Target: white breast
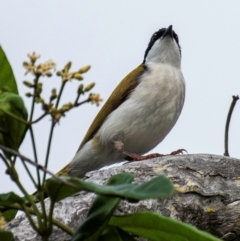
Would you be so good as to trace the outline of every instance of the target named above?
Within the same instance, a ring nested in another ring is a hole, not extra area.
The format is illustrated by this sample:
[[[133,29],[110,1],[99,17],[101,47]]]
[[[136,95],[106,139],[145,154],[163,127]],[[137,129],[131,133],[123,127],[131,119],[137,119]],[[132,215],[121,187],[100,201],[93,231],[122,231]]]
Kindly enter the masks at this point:
[[[163,140],[170,131],[176,122],[182,110],[185,96],[185,82],[182,73],[180,69],[167,64],[153,63],[147,63],[148,70],[140,79],[140,83],[125,102],[112,112],[101,127],[98,133],[103,146],[107,145],[108,146],[115,141],[123,141],[125,150],[139,154],[143,154],[151,150]]]

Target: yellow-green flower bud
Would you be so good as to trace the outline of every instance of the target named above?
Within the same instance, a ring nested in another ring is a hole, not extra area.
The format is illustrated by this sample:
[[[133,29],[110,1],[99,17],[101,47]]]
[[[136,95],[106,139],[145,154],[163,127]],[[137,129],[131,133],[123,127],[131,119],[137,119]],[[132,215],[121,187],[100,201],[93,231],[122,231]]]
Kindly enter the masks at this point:
[[[44,103],[44,99],[40,98],[41,97],[36,97],[35,100],[36,103]]]
[[[78,88],[78,91],[77,92],[79,95],[84,93],[83,90],[83,84],[80,84]]]
[[[83,78],[81,74],[79,73],[74,73],[72,76],[72,78],[79,80],[83,80]]]
[[[51,107],[50,111],[49,111],[53,117],[54,116],[58,113],[58,112],[57,108],[53,107]]]
[[[29,92],[25,94],[27,97],[32,97],[32,93]]]
[[[81,67],[78,71],[78,73],[81,73],[79,74],[87,72],[91,67],[90,65],[88,65]]]
[[[84,90],[86,92],[90,91],[95,85],[95,83],[91,83],[85,87]]]
[[[57,96],[57,93],[56,88],[53,88],[51,92],[51,93],[53,96]]]
[[[23,81],[24,84],[28,87],[32,88],[34,86],[31,82],[27,81]]]
[[[64,72],[69,72],[69,70],[71,67],[71,61],[70,61],[65,65],[64,70]]]
[[[34,96],[39,97],[42,91],[42,83],[38,83],[37,86],[36,91],[36,95]]]
[[[56,74],[58,76],[62,76],[62,72],[61,71],[57,71]]]
[[[65,112],[69,110],[73,107],[73,104],[72,103],[69,103],[65,104],[62,106],[60,111],[63,112]]]

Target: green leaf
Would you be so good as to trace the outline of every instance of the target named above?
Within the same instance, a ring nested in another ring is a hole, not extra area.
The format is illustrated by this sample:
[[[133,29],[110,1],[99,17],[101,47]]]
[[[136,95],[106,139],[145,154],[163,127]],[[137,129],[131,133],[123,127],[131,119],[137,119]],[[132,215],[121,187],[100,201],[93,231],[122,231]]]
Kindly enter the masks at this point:
[[[112,186],[105,186],[92,183],[84,181],[80,179],[71,177],[61,177],[65,180],[78,186],[78,189],[73,188],[61,183],[55,179],[51,178],[46,181],[46,187],[48,195],[55,201],[58,201],[79,191],[84,190],[97,193],[97,194],[111,196],[119,197],[124,199],[128,199],[131,201],[135,201],[147,199],[158,198],[165,198],[170,196],[174,193],[174,188],[170,180],[162,176],[160,176],[142,184],[120,184]],[[126,175],[126,173],[118,175],[122,178],[121,175]]]
[[[14,241],[14,237],[13,234],[9,231],[4,230],[0,230],[0,240],[9,241]]]
[[[18,95],[5,90],[4,91],[0,89],[0,144],[1,144],[9,148],[16,150],[18,150],[19,147],[25,135],[26,131],[26,124],[23,123],[17,119],[15,118],[19,118],[23,121],[27,121],[27,117],[28,115],[23,101],[21,97]]]
[[[0,47],[0,89],[5,89],[5,88],[9,90],[9,91],[13,93],[18,94],[18,91],[16,81],[10,64],[1,46]]]
[[[18,211],[17,209],[14,209],[8,206],[18,203],[16,204],[20,204],[24,203],[27,205],[30,203],[26,197],[21,197],[16,194],[12,192],[8,192],[10,193],[0,194],[0,212],[1,214],[5,219],[8,222],[15,218],[16,215]],[[35,200],[35,196],[31,196],[30,194],[29,198],[31,198],[34,202]]]
[[[24,200],[24,198],[22,198],[13,192],[9,192],[9,193],[0,194],[0,206],[9,205],[11,205],[17,203],[22,203],[26,202]]]
[[[22,198],[16,194],[12,192],[7,193],[1,194],[0,195],[0,210],[1,214],[5,219],[7,222],[10,221],[15,218],[16,214],[17,214],[18,210],[13,209],[9,208],[9,206],[17,203],[20,204],[25,202],[24,199],[25,198]]]
[[[7,222],[8,222],[14,219],[18,211],[19,210],[13,209],[8,209],[8,208],[6,209],[2,207],[0,207],[1,216],[3,216],[6,221]]]
[[[109,224],[120,228],[127,232],[129,232],[148,239],[152,241],[194,241],[220,241],[220,239],[216,238],[208,233],[201,231],[194,227],[189,225],[160,215],[155,213],[148,212],[144,213],[136,213],[128,215],[120,216],[114,216],[110,219]]]
[[[118,204],[121,198],[103,196],[99,195],[95,199],[88,213],[88,215],[86,219],[82,224],[77,230],[73,236],[71,241],[93,241],[97,240],[103,231],[107,226],[109,220]],[[120,174],[113,176],[109,179],[108,184],[109,185],[117,186],[119,184],[132,182],[133,178],[134,177],[130,174]]]
[[[111,240],[118,241],[137,241],[131,235],[124,231],[120,229],[115,227],[109,226],[104,230],[102,234],[99,238],[98,241],[107,241]]]
[[[21,122],[15,118],[13,116],[23,120],[27,120],[27,111],[23,102],[22,98],[18,95],[18,91],[16,81],[11,67],[5,54],[3,50],[0,45],[0,144],[1,144],[12,149],[17,150],[21,143],[25,135],[26,129],[26,125]],[[9,157],[12,155],[5,153]],[[8,114],[9,112],[12,116]]]

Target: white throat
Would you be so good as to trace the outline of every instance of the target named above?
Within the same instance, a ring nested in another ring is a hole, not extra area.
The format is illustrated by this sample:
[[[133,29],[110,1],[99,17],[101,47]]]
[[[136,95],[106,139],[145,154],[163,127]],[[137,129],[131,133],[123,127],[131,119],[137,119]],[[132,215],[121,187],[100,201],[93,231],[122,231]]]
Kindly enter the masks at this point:
[[[152,62],[157,63],[168,64],[174,67],[179,68],[181,67],[181,57],[179,48],[175,40],[170,37],[171,36],[167,36],[163,39],[161,39],[161,38],[156,41],[148,53],[148,54],[145,61],[148,63]]]

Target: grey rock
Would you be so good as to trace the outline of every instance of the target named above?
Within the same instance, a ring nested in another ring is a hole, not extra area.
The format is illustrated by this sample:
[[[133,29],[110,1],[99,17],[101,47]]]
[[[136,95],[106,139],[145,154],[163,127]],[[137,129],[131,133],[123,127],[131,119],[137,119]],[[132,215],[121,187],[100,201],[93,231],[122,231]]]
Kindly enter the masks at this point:
[[[109,177],[115,174],[124,172],[133,173],[135,177],[134,181],[138,183],[142,183],[151,179],[159,175],[163,175],[171,179],[174,184],[176,191],[171,198],[160,200],[147,200],[134,204],[122,200],[116,211],[119,214],[130,213],[138,211],[153,211],[161,214],[193,225],[212,234],[225,240],[240,240],[240,160],[223,156],[219,156],[206,154],[195,154],[192,155],[166,156],[145,161],[128,163],[122,166],[91,172],[86,174],[86,180],[100,184],[105,184]],[[91,203],[95,196],[93,193],[81,192],[59,202],[55,205],[54,218],[63,222],[75,230],[82,223],[86,216]],[[30,226],[24,214],[22,214],[8,224],[7,229],[13,232],[15,236],[15,240],[28,241],[42,240]],[[70,240],[71,237],[55,226],[49,240],[57,240],[61,241]],[[47,198],[46,203],[47,209],[49,206],[49,201]]]

